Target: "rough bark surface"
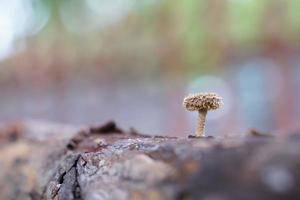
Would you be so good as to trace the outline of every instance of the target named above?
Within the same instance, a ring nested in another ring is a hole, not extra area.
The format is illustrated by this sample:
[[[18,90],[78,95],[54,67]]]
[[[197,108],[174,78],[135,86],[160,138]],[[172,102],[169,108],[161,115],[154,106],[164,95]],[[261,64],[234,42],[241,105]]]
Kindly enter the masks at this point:
[[[0,187],[1,199],[8,199],[21,200],[32,199],[36,200],[43,199],[76,200],[85,199],[90,200],[119,199],[154,200],[177,199],[229,200],[234,199],[300,199],[300,135],[296,134],[287,135],[283,137],[271,136],[266,136],[254,131],[249,135],[244,137],[222,138],[180,138],[142,135],[133,130],[126,132],[118,128],[113,121],[98,127],[75,127],[30,121],[1,125],[0,130]]]

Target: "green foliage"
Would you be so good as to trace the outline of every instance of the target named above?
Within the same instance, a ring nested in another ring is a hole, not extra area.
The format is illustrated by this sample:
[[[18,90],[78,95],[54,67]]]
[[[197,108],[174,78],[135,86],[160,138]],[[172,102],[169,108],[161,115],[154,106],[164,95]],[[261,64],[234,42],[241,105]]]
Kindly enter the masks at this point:
[[[84,0],[36,0],[32,3],[42,2],[51,14],[50,19],[47,24],[38,34],[31,37],[29,42],[38,43],[35,47],[38,53],[41,47],[43,52],[50,51],[46,48],[53,49],[57,48],[64,52],[66,59],[72,64],[85,60],[91,63],[103,63],[120,68],[130,66],[135,71],[141,70],[139,66],[144,65],[144,69],[158,74],[162,71],[191,74],[195,76],[215,70],[219,70],[229,54],[232,47],[242,50],[258,51],[257,46],[262,46],[268,34],[272,33],[272,27],[268,31],[270,23],[279,29],[284,25],[281,35],[288,41],[298,40],[300,31],[300,0],[283,1],[263,0],[167,0],[163,1],[155,0],[132,0],[122,1],[133,6],[128,13],[119,20],[106,26],[102,25],[106,19],[110,20],[111,16],[103,17],[102,13],[94,15]],[[70,30],[69,26],[75,27],[78,32]],[[94,25],[93,23],[97,24],[89,31],[83,31]],[[282,12],[282,16],[276,16],[278,10]],[[62,19],[65,14],[68,20]],[[34,9],[41,9],[38,5]]]
[[[248,1],[250,0],[238,1],[236,0],[231,2],[228,6],[228,16],[229,14],[228,24],[231,37],[235,40],[243,44],[243,43],[252,42],[258,39],[261,35],[261,29],[264,11],[266,1],[258,0],[254,0]]]

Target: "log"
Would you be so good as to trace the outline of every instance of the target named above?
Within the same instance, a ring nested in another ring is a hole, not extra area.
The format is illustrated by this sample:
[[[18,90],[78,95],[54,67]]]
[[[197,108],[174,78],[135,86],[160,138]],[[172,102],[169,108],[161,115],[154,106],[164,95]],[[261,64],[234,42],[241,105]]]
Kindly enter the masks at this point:
[[[25,200],[29,199],[38,200],[42,199],[77,200],[131,199],[138,200],[193,199],[220,200],[243,199],[247,200],[258,199],[300,199],[300,134],[293,134],[282,136],[266,135],[253,130],[251,134],[241,137],[180,138],[163,136],[150,136],[139,133],[133,129],[126,131],[122,130],[113,122],[109,122],[101,126],[91,127],[79,127],[32,121],[25,121],[0,125],[0,185],[1,199]]]

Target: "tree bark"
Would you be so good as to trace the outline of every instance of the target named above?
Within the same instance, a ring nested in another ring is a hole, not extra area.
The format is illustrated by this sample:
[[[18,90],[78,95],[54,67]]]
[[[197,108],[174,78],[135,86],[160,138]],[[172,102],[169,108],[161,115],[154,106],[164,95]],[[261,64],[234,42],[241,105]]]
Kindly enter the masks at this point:
[[[265,135],[255,131],[245,137],[225,138],[196,138],[192,139],[161,136],[149,136],[137,133],[134,129],[126,132],[120,129],[112,121],[100,127],[74,127],[37,122],[21,122],[13,124],[0,126],[0,185],[1,199],[34,199],[85,200],[108,199],[147,199],[151,200],[180,199],[244,199],[248,200],[257,199],[300,199],[299,187],[300,183],[300,135],[295,134],[282,137]]]

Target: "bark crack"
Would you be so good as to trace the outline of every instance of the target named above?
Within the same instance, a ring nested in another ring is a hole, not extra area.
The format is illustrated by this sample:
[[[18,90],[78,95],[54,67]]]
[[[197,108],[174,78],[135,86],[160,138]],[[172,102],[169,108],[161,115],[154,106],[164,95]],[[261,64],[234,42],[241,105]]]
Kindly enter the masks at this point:
[[[63,200],[81,200],[81,192],[79,184],[77,179],[78,177],[77,163],[81,157],[79,154],[72,154],[68,156],[67,156],[59,167],[57,171],[47,185],[44,194],[45,199],[49,200],[56,199],[58,196],[58,199]]]

